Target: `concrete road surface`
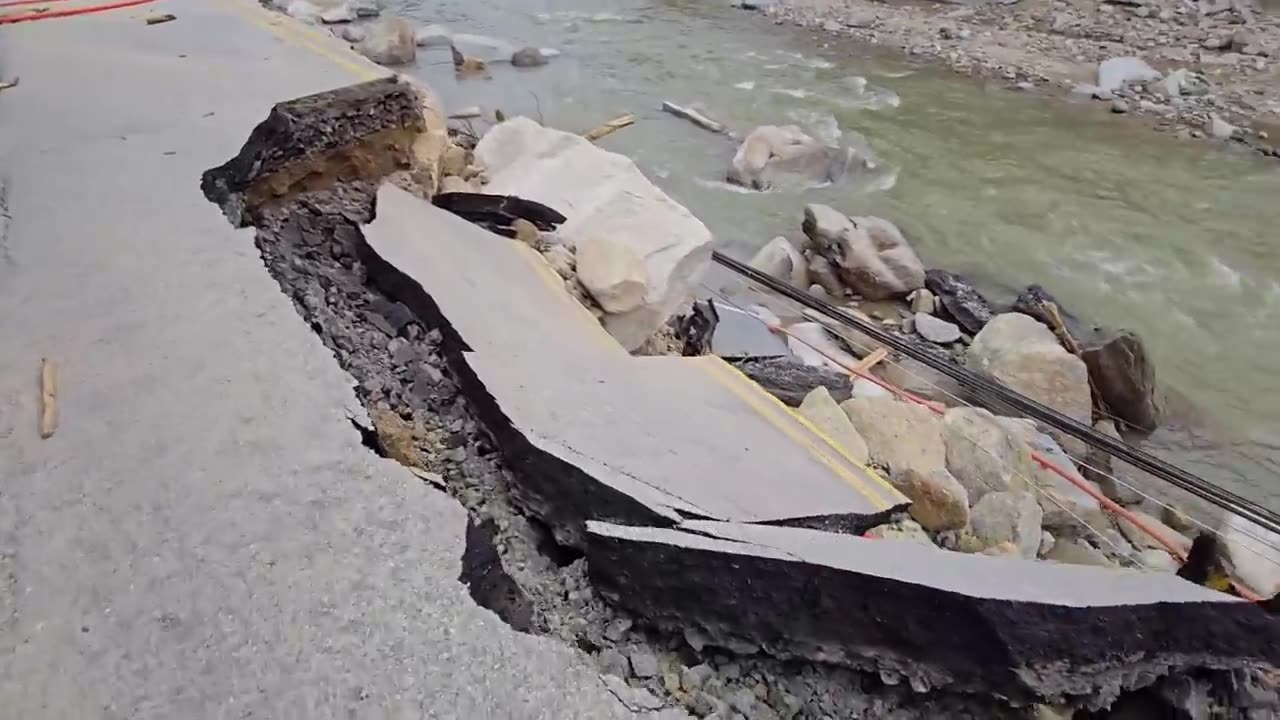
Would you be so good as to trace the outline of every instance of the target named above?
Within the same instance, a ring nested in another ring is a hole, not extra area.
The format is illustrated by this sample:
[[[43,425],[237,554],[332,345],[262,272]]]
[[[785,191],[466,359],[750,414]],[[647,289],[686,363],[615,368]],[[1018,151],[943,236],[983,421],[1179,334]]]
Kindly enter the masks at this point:
[[[559,644],[516,633],[472,601],[456,581],[466,516],[458,504],[364,448],[345,415],[356,407],[350,381],[267,275],[247,231],[235,231],[199,193],[200,172],[230,158],[274,102],[382,74],[340,46],[272,16],[248,0],[188,0],[0,27],[0,80],[21,76],[20,86],[0,92],[0,476],[0,716],[8,718],[322,718],[326,717],[591,718],[629,717],[581,655]],[[47,441],[37,435],[37,373],[42,356],[59,366],[60,425]],[[175,22],[147,27],[142,17],[165,11],[178,15]]]

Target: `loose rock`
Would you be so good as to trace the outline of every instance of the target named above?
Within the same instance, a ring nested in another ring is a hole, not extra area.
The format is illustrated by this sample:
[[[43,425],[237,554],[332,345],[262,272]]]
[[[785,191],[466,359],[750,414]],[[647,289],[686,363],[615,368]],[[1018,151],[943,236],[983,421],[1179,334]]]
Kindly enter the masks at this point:
[[[946,449],[943,442],[942,422],[923,406],[890,399],[872,398],[853,398],[840,405],[867,444],[872,460],[885,467],[893,474],[911,469],[925,474],[946,468]]]
[[[813,242],[816,250],[829,259],[846,285],[867,299],[876,300],[902,297],[924,286],[925,272],[919,258],[896,226],[885,220],[873,217],[847,217],[826,205],[806,205],[802,229]]]
[[[1116,564],[1110,560],[1100,551],[1081,539],[1056,542],[1052,549],[1044,555],[1044,559],[1068,564],[1087,565],[1107,567],[1112,567]]]
[[[1024,441],[1013,435],[987,410],[973,407],[958,407],[947,410],[942,420],[947,468],[966,490],[971,501],[976,501],[992,491],[1027,490],[1032,468],[1030,450]]]
[[[626,313],[643,305],[647,288],[647,279],[643,260],[632,248],[608,238],[598,237],[593,242],[585,243],[578,247],[576,254],[578,279],[600,306],[608,313]]]
[[[1114,92],[1131,83],[1145,83],[1159,79],[1162,75],[1140,58],[1134,57],[1119,57],[1106,60],[1101,63],[1098,70],[1098,88],[1104,91]]]
[[[512,65],[516,67],[535,67],[547,64],[547,59],[538,48],[530,47],[526,47],[514,52],[511,58]]]
[[[1029,492],[991,492],[982,497],[971,511],[971,528],[974,535],[988,548],[1005,542],[1012,543],[1017,549],[1020,556],[1027,558],[1035,558],[1040,545],[1042,511],[1034,496]]]
[[[895,487],[912,501],[909,511],[910,515],[925,529],[933,532],[962,529],[969,523],[969,498],[965,488],[946,470],[939,469],[924,473],[908,468],[890,476],[890,481]]]
[[[391,66],[413,63],[416,58],[416,47],[413,29],[407,21],[400,17],[389,16],[367,26],[365,38],[355,46],[355,50],[375,63]]]
[[[778,236],[770,241],[758,251],[748,264],[755,269],[785,281],[796,287],[804,288],[809,285],[808,270],[809,264],[799,250],[786,237]]]
[[[938,344],[949,344],[959,340],[961,335],[960,328],[954,324],[925,313],[917,312],[914,316],[914,327],[916,332],[926,340]]]
[[[817,387],[809,394],[799,408],[800,414],[820,430],[849,457],[862,465],[870,459],[866,442],[854,427],[846,414],[831,396],[826,387]]]
[[[927,289],[936,296],[943,310],[967,332],[975,334],[981,331],[993,315],[988,303],[978,290],[963,277],[943,270],[932,269],[927,271],[925,281]]]
[[[1092,342],[1081,348],[1081,356],[1088,369],[1089,378],[1112,416],[1124,421],[1124,431],[1129,432],[1151,433],[1155,430],[1159,422],[1159,412],[1155,398],[1155,372],[1141,339],[1132,332],[1122,331],[1104,339]]]

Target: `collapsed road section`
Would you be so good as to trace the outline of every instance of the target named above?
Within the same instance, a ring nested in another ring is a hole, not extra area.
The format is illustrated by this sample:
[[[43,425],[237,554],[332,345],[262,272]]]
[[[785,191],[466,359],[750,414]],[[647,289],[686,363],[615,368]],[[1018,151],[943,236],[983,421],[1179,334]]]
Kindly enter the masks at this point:
[[[907,505],[897,491],[716,358],[632,357],[608,335],[535,252],[430,205],[447,149],[438,105],[419,87],[388,79],[280,104],[254,132],[237,158],[205,174],[203,189],[236,223],[257,227],[257,242],[272,273],[355,379],[376,431],[373,445],[456,493],[473,514],[497,521],[484,533],[516,582],[500,591],[524,628],[556,634],[597,655],[606,672],[624,676],[703,715],[863,716],[911,709],[917,717],[939,716],[936,698],[967,698],[950,716],[1008,717],[1043,703],[1096,709],[1174,678],[1243,672],[1280,663],[1280,624],[1258,607],[1165,575],[953,553],[931,547],[853,537]],[[896,698],[892,706],[835,702],[811,677],[845,678],[850,671],[876,680],[859,687]],[[684,671],[713,664],[720,675],[685,680]],[[495,584],[493,554],[485,554],[486,583]],[[618,669],[616,649],[625,639],[631,648]]]

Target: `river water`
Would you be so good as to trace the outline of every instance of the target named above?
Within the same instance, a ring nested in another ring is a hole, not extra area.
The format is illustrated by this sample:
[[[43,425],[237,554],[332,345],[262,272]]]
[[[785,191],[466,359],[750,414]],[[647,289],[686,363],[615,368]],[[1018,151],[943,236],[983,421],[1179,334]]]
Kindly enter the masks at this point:
[[[454,79],[447,48],[421,51],[414,73],[431,82],[451,109],[474,105],[540,118],[550,126],[581,132],[628,111],[638,122],[600,142],[603,147],[632,157],[649,177],[713,229],[719,248],[744,260],[776,234],[797,235],[804,203],[823,202],[850,214],[875,214],[891,219],[904,230],[928,266],[963,272],[997,299],[1031,283],[1043,284],[1071,311],[1088,322],[1137,330],[1155,357],[1158,379],[1183,399],[1171,403],[1174,425],[1151,438],[1156,453],[1274,509],[1280,509],[1280,170],[1280,164],[1158,136],[1134,121],[958,78],[942,70],[910,65],[867,48],[730,8],[724,0],[405,0],[398,11],[414,20],[564,52],[546,67],[526,69],[494,64],[490,79]],[[740,133],[760,124],[799,124],[820,135],[854,143],[860,133],[880,160],[876,173],[833,186],[744,193],[721,184],[734,144],[659,111],[662,100],[699,105]]]

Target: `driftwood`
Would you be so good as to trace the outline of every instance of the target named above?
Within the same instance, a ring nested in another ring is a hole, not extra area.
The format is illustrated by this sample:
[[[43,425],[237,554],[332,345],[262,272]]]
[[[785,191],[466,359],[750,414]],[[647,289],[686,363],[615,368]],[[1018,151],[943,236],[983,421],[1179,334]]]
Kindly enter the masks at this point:
[[[0,91],[16,87],[20,84],[20,77],[14,77],[13,81],[0,81]]]
[[[584,133],[582,137],[591,142],[595,142],[604,137],[618,130],[634,124],[636,117],[632,114],[628,113],[613,119],[588,132]]]
[[[683,107],[665,100],[661,106],[664,111],[687,120],[711,132],[719,134],[727,134],[727,127],[723,124],[708,117],[692,109]]]
[[[58,421],[57,390],[57,378],[56,367],[51,360],[45,358],[41,360],[40,381],[40,400],[39,433],[41,438],[49,438],[56,432]]]
[[[165,14],[153,15],[146,18],[145,21],[146,25],[155,25],[170,22],[176,20],[176,16],[172,14],[166,13]]]

